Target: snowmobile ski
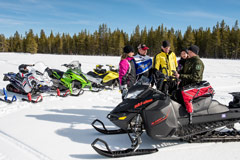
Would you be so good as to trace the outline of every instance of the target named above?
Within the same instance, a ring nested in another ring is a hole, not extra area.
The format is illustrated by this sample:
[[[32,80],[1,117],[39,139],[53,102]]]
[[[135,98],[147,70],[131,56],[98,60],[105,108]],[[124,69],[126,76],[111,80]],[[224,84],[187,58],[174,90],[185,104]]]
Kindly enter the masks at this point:
[[[113,134],[123,134],[128,133],[128,132],[122,129],[110,130],[108,130],[105,126],[103,122],[97,119],[92,122],[92,126],[99,132],[105,134],[110,134],[108,135]],[[102,128],[97,127],[95,124],[96,123],[100,123],[102,126]],[[131,132],[130,130],[129,132]]]
[[[84,92],[84,90],[83,89],[79,89],[79,91],[75,94],[71,94],[70,90],[68,89],[69,90],[65,90],[67,91],[63,94],[62,95],[59,89],[57,89],[57,96],[62,97],[66,97],[70,95],[71,96],[78,96],[83,94]]]
[[[63,94],[62,95],[59,89],[57,89],[57,96],[62,97],[66,97],[70,94],[70,90],[69,89]]]
[[[29,99],[23,98],[22,97],[22,101],[25,101],[33,103],[37,103],[42,102],[43,98],[42,95],[40,95],[34,100],[33,100],[31,95],[29,92],[27,96],[28,98]]]
[[[8,99],[8,96],[5,88],[3,88],[3,91],[4,99],[0,98],[0,101],[2,101],[10,104],[11,103],[16,101],[17,99],[15,95],[14,94],[11,100]]]
[[[142,155],[154,153],[159,151],[158,150],[157,148],[151,149],[136,149],[136,150],[132,148],[129,148],[125,150],[120,150],[114,151],[110,150],[110,149],[107,143],[104,141],[98,138],[91,144],[91,145],[95,151],[101,155],[108,157],[114,158],[123,157],[131,156]],[[104,144],[107,150],[102,150],[96,147],[95,144],[98,142],[100,142]]]

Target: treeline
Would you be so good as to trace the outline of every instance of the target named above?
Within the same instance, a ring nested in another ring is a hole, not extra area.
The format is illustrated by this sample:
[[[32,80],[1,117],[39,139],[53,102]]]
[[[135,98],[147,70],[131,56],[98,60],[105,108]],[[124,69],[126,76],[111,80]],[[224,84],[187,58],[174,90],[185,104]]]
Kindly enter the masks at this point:
[[[48,37],[42,29],[40,35],[34,34],[32,29],[25,33],[25,36],[20,35],[17,31],[13,36],[7,38],[2,34],[0,34],[0,52],[16,52],[39,53],[64,54],[89,55],[109,55],[118,56],[122,54],[122,48],[127,44],[137,47],[139,43],[144,43],[150,48],[148,52],[149,55],[153,56],[161,51],[161,43],[164,39],[170,41],[172,50],[178,55],[182,48],[186,48],[193,44],[200,46],[200,51],[199,55],[202,57],[211,58],[227,58],[236,59],[240,58],[240,30],[238,26],[238,21],[236,21],[234,26],[230,27],[222,20],[220,24],[219,22],[212,28],[205,28],[193,29],[190,25],[184,33],[179,30],[175,31],[173,28],[169,29],[163,26],[163,24],[154,29],[151,27],[149,31],[147,28],[141,29],[138,25],[130,36],[122,30],[117,29],[113,31],[104,24],[100,25],[98,30],[96,30],[93,34],[86,30],[80,32],[72,36],[64,33],[62,34],[58,33],[54,35],[52,31]]]

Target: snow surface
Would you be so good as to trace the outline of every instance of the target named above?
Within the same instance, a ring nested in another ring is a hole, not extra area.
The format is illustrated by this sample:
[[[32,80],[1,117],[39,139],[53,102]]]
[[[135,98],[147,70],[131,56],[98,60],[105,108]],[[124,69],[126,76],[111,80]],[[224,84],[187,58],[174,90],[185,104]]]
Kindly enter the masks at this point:
[[[121,149],[130,147],[130,141],[127,135],[103,135],[94,130],[91,125],[92,121],[97,118],[103,121],[109,127],[115,128],[113,124],[107,120],[106,116],[117,104],[121,102],[121,95],[117,89],[113,90],[106,90],[96,93],[87,91],[82,95],[78,97],[69,97],[65,98],[45,96],[42,103],[34,104],[28,103],[20,100],[11,104],[0,102],[0,160],[62,160],[85,159],[105,159],[107,158],[97,154],[90,145],[97,137],[107,141],[112,149]],[[215,143],[193,144],[185,143],[178,141],[157,141],[152,139],[145,134],[142,137],[143,143],[140,148],[148,148],[157,147],[159,152],[148,155],[123,158],[118,159],[130,159],[134,160],[143,159],[163,159],[174,160],[178,159],[191,160],[211,160],[215,158],[219,160],[224,160],[228,159],[235,160],[240,159],[239,142],[229,143]],[[82,65],[83,72],[87,72],[93,69],[96,64],[107,64],[118,65],[120,58],[116,57],[86,56],[53,55],[43,54],[3,53],[0,53],[0,92],[9,82],[2,81],[3,77],[3,73],[18,71],[18,65],[23,63],[32,64],[41,61],[51,68],[56,68],[61,70],[65,70],[60,64],[68,63],[74,60],[79,60]],[[240,92],[240,60],[235,60],[203,59],[205,66],[204,79],[210,82],[216,92],[214,98],[222,103],[226,105],[232,100],[232,96],[228,92]],[[17,98],[21,98],[18,94]],[[10,96],[14,95],[9,93]]]

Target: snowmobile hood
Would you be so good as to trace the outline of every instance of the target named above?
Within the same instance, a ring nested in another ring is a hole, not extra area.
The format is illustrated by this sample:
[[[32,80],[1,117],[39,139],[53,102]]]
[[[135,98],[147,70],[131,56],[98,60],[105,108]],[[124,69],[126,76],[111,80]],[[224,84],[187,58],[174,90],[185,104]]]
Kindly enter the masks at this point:
[[[130,88],[129,91],[127,98],[116,107],[112,110],[110,114],[113,114],[125,112],[138,112],[144,108],[157,100],[163,100],[165,101],[167,97],[166,95],[159,91],[151,88],[147,85],[137,85]]]

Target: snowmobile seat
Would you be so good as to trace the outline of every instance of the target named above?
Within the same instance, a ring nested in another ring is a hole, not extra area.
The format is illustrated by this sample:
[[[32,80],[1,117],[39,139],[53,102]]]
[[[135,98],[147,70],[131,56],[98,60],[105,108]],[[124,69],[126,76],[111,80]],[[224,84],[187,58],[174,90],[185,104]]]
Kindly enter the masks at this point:
[[[103,74],[107,72],[106,69],[95,69],[93,70],[99,74]]]
[[[56,78],[53,74],[53,72],[56,72],[61,78],[63,76],[64,72],[61,71],[56,69],[51,69],[47,68],[46,71],[48,74],[50,78],[56,79]]]
[[[197,98],[193,100],[193,116],[205,115],[210,114],[221,113],[229,111],[229,108],[226,106],[222,104],[221,104],[217,101],[212,99],[212,96],[208,95],[210,96],[202,96]],[[180,104],[177,102],[173,100],[171,102],[174,108],[176,115],[176,117],[188,117],[189,113],[186,110],[186,108],[184,104]]]
[[[103,79],[104,78],[106,74],[100,75],[99,75],[94,72],[90,71],[86,74],[89,75],[95,78],[99,78]]]
[[[215,100],[212,100],[212,102],[209,107],[208,110],[208,114],[214,114],[219,113],[228,112],[229,110],[228,106],[222,104]]]
[[[15,77],[17,81],[18,81],[22,82],[24,79],[25,78],[21,76],[20,73],[17,73]]]
[[[56,69],[53,70],[56,72],[57,72],[57,73],[61,78],[63,76],[64,72]]]
[[[229,108],[240,108],[240,92],[232,92],[234,93],[230,93],[233,97],[233,101],[229,102]]]

